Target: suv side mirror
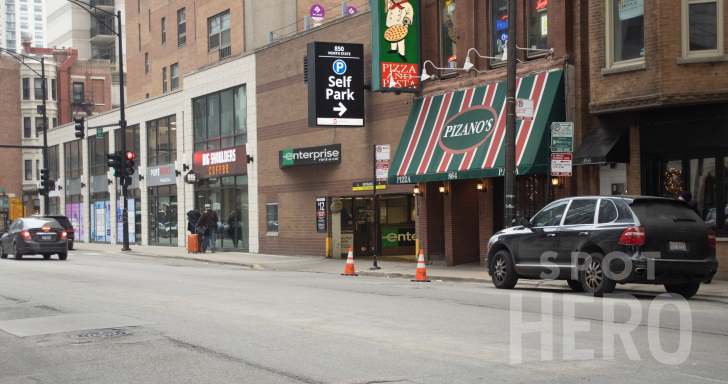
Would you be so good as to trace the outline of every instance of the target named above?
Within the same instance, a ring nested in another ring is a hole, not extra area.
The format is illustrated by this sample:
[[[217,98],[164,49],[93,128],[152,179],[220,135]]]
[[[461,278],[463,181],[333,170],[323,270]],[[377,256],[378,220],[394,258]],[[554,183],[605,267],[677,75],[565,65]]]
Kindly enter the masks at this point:
[[[526,227],[531,227],[531,223],[529,218],[525,217],[522,217],[520,221],[520,224]]]

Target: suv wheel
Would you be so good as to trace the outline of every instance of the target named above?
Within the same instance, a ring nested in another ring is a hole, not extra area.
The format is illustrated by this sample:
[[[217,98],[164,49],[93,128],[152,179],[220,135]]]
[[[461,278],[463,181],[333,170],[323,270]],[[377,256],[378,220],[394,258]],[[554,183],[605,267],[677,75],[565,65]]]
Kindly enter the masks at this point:
[[[687,299],[695,295],[698,291],[700,287],[701,283],[699,281],[694,283],[676,284],[664,284],[665,288],[668,293],[673,293],[678,294],[682,296]]]
[[[568,286],[575,292],[584,292],[584,289],[581,282],[574,280],[569,279],[567,282]]]
[[[44,254],[42,255],[45,260],[47,260],[51,258],[51,254]]]
[[[68,253],[66,252],[62,252],[64,253],[59,253],[58,255],[60,260],[66,260],[68,256]]]
[[[7,255],[4,251],[4,248],[1,243],[0,246],[0,257],[1,259],[5,259],[8,258],[8,253]]]
[[[14,258],[17,260],[19,260],[23,258],[22,252],[21,254],[17,249],[17,246],[15,242],[13,245],[13,250]]]
[[[68,242],[68,250],[73,250],[73,242]]]
[[[596,296],[601,296],[606,293],[610,293],[614,291],[616,284],[616,282],[606,276],[603,263],[605,256],[599,252],[594,252],[590,256],[580,270],[580,278],[584,292],[593,294]]]
[[[512,289],[517,283],[518,277],[515,271],[512,256],[507,250],[502,250],[497,252],[492,262],[490,272],[494,286],[500,289]]]

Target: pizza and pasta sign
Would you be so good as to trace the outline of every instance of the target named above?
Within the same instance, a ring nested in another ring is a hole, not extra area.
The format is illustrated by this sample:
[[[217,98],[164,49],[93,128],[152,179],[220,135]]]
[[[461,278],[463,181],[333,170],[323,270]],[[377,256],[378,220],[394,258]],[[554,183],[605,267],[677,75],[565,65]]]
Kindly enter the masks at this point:
[[[373,78],[372,91],[387,91],[418,92],[420,75],[420,27],[419,12],[420,0],[372,0],[372,42]]]

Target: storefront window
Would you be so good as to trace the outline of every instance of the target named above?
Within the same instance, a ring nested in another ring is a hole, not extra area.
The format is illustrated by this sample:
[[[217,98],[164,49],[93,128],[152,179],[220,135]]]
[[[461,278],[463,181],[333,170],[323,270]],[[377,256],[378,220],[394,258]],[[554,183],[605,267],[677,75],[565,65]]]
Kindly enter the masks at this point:
[[[613,46],[613,63],[629,60],[644,58],[644,0],[611,0],[611,7],[612,23],[613,29],[611,38]]]
[[[548,49],[547,38],[547,0],[529,0],[529,28],[528,32],[529,42],[529,47],[532,49]]]
[[[235,88],[204,96],[193,101],[194,128],[195,152],[226,148],[247,144],[247,108],[246,89],[244,85]]]
[[[440,0],[441,16],[442,21],[440,29],[441,29],[441,40],[442,44],[441,49],[441,67],[446,68],[454,68],[457,66],[456,59],[457,32],[455,22],[455,6],[456,0]],[[443,72],[446,73],[455,73],[451,69]]]
[[[278,203],[266,203],[266,230],[267,234],[278,234],[279,221],[278,220]]]
[[[111,242],[111,217],[116,217],[116,215],[112,215],[110,204],[110,195],[107,191],[100,193],[92,193],[89,197],[89,206],[90,238],[91,242]]]
[[[711,227],[716,227],[717,222],[716,219],[716,175],[715,158],[701,158],[699,159],[690,159],[690,185],[689,189],[692,195],[692,199],[697,203],[698,212],[702,219]]]
[[[134,125],[128,126],[127,125],[126,130],[125,144],[128,151],[132,151],[138,160],[140,153],[140,127],[139,123]],[[114,130],[115,138],[115,144],[116,150],[121,150],[121,128]],[[136,168],[138,168],[139,161],[136,161]]]
[[[65,162],[64,165],[66,174],[65,179],[73,179],[78,178],[82,175],[83,163],[83,159],[81,155],[82,145],[81,140],[75,140],[75,141],[64,143],[64,158]]]
[[[56,181],[60,179],[59,156],[59,147],[57,144],[56,146],[52,146],[48,148],[49,173],[49,178]]]
[[[66,195],[65,200],[65,214],[71,221],[75,234],[74,242],[84,242],[84,237],[85,229],[83,217],[83,208],[82,204],[83,198],[79,193],[75,195]],[[66,191],[70,190],[67,187]]]
[[[196,186],[195,206],[202,214],[205,204],[210,204],[212,209],[218,215],[218,228],[216,234],[216,249],[232,249],[244,251],[249,250],[249,233],[248,178],[246,174],[241,176],[230,176],[200,180]]]
[[[107,154],[110,152],[109,147],[109,132],[104,132],[103,138],[97,138],[96,135],[88,137],[89,165],[90,175],[103,175],[107,173],[108,167]]]
[[[148,146],[148,166],[152,166],[160,164],[167,164],[177,160],[176,151],[177,135],[176,114],[170,116],[147,122]]]
[[[683,168],[681,160],[671,160],[667,161],[659,162],[659,175],[658,173],[660,187],[659,188],[659,196],[669,198],[678,198],[683,189]]]
[[[136,188],[134,189],[128,189],[127,192],[128,209],[127,216],[129,232],[129,241],[137,244],[141,244],[142,237],[141,222],[141,189]],[[122,213],[123,209],[121,197],[121,190],[118,188],[116,195],[119,200],[117,202],[117,242],[123,242],[123,230]]]
[[[49,205],[50,213],[55,215],[59,215],[60,213],[60,197],[50,197],[49,200]]]
[[[493,57],[501,58],[505,52],[506,46],[506,41],[508,38],[508,21],[509,23],[507,7],[508,1],[506,0],[491,0],[491,52]]]
[[[164,186],[149,188],[149,223],[150,229],[149,245],[166,245],[177,246],[179,233],[178,230],[178,220],[177,185],[171,185],[169,186]]]

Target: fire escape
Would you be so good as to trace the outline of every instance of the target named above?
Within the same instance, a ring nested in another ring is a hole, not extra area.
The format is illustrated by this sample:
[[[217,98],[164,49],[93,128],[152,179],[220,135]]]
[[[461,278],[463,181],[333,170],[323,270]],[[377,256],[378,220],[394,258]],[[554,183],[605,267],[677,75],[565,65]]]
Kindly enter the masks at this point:
[[[86,63],[86,70],[84,74],[86,81],[82,82],[73,82],[73,92],[71,106],[71,114],[75,116],[83,112],[88,116],[92,115],[97,111],[95,103],[92,81],[89,81],[93,74],[92,65],[92,61],[88,60]],[[91,90],[85,90],[87,84],[91,86]]]

